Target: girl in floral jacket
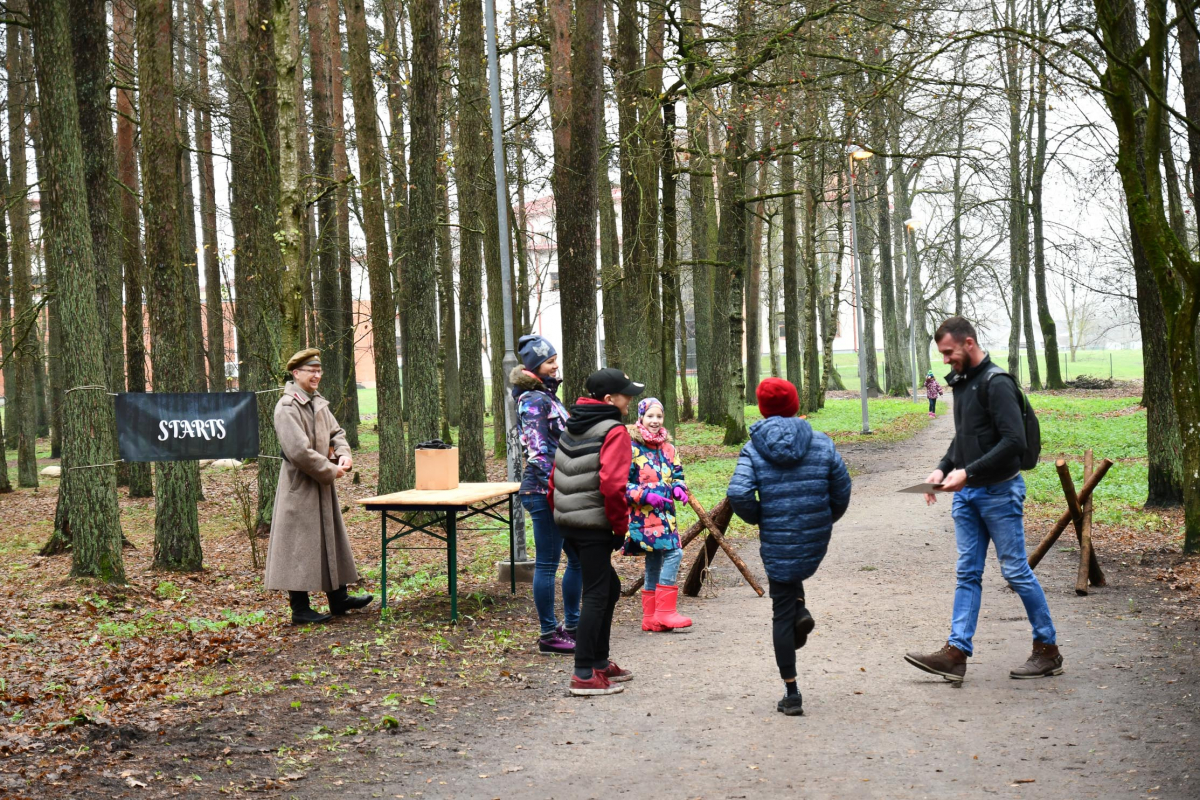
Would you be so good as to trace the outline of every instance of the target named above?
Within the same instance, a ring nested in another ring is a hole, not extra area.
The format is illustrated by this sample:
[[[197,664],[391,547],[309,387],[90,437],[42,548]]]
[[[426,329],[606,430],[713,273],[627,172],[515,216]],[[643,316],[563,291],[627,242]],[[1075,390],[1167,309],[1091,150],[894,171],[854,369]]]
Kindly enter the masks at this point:
[[[924,385],[929,403],[929,410],[928,414],[931,418],[936,417],[936,409],[937,399],[945,392],[935,377],[931,369],[927,374]]]
[[[682,555],[675,517],[676,503],[687,504],[688,496],[681,463],[664,425],[664,407],[657,398],[646,398],[638,403],[638,424],[629,426],[633,451],[627,494],[630,521],[628,549],[645,552],[645,583],[642,593],[643,631],[660,631],[690,627],[692,620],[677,613],[677,574]]]
[[[547,495],[550,477],[559,438],[565,429],[568,411],[556,394],[560,381],[557,375],[557,355],[552,343],[540,336],[533,334],[520,337],[518,351],[522,364],[510,374],[526,465],[520,491],[521,503],[532,520],[535,545],[535,561],[533,579],[533,597],[540,623],[539,652],[548,655],[572,655],[574,651],[574,636],[579,620],[582,589],[581,566],[574,549],[564,541],[554,520]],[[564,616],[563,625],[559,624],[555,614],[555,583],[563,551],[568,558],[561,585]]]

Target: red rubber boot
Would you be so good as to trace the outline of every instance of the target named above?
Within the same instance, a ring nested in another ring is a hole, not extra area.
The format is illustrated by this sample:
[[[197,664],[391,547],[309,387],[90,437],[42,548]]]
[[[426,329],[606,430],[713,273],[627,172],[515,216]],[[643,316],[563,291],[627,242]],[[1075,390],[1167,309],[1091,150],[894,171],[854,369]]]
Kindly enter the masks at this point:
[[[642,631],[660,632],[668,629],[656,620],[656,591],[650,591],[642,590],[642,604],[643,612]]]
[[[677,613],[677,604],[678,586],[667,586],[659,584],[656,591],[656,611],[654,617],[655,622],[661,625],[666,629],[686,628],[692,626],[692,620]]]

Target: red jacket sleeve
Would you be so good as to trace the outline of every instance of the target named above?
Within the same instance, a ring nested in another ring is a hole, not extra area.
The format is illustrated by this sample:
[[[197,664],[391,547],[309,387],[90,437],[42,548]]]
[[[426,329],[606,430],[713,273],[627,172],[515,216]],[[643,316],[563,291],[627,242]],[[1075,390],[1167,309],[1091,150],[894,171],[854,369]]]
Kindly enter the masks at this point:
[[[632,443],[628,432],[623,424],[609,430],[600,451],[600,491],[605,503],[605,512],[614,533],[623,536],[628,532],[629,521],[626,493],[632,458]]]

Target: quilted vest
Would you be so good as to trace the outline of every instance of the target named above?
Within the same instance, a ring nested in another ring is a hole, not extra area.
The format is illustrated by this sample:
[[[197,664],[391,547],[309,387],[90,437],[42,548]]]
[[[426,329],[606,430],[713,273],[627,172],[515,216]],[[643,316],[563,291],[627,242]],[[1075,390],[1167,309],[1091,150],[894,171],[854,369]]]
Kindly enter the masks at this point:
[[[578,436],[565,431],[560,438],[554,461],[554,492],[553,503],[555,524],[565,527],[598,530],[610,529],[600,488],[600,450],[609,431],[622,424],[619,420],[607,419],[598,422]]]

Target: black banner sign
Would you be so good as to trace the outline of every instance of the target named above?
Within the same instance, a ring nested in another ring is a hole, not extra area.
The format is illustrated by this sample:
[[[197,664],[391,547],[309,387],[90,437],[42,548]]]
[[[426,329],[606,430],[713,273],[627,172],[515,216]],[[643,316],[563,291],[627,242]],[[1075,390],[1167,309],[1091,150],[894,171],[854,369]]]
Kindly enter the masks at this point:
[[[256,398],[253,392],[231,393],[121,393],[116,395],[116,416],[120,457],[127,462],[173,461],[230,458],[251,458],[258,455],[259,435]]]

